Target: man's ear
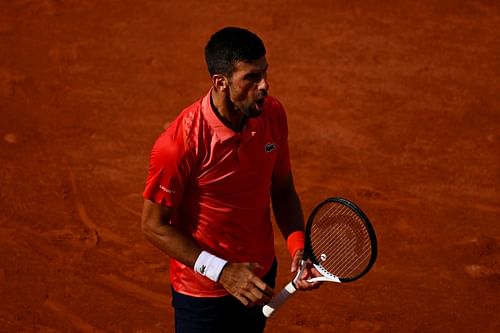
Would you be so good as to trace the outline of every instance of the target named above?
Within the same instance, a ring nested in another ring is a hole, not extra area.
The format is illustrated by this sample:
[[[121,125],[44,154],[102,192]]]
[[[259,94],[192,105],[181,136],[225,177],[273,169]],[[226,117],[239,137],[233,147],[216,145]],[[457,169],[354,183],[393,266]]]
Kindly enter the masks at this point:
[[[218,91],[220,92],[225,91],[228,87],[228,80],[224,75],[218,74],[216,74],[212,76],[212,80],[214,88]]]

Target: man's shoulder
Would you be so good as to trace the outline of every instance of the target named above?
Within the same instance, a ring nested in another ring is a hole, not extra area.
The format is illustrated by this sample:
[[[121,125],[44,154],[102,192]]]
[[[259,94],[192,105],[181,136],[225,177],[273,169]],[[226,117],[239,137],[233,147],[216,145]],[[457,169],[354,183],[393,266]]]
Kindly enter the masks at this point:
[[[178,145],[183,145],[185,150],[189,150],[191,148],[196,147],[199,140],[199,134],[203,133],[204,121],[203,108],[204,96],[181,111],[175,119],[166,129],[164,133],[173,141]]]
[[[200,113],[202,109],[202,104],[203,98],[200,98],[190,105],[184,108],[179,114],[176,119],[177,120],[182,119],[184,122],[199,116]]]
[[[167,133],[168,132],[174,133],[179,135],[179,130],[184,130],[189,129],[196,125],[196,120],[200,118],[202,110],[203,97],[181,110],[174,120],[169,123],[165,128]]]

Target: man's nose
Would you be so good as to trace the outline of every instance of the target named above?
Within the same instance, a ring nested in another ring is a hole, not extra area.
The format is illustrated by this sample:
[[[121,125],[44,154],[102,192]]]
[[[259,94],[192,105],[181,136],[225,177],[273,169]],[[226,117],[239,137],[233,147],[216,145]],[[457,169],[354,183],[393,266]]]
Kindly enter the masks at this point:
[[[268,89],[269,91],[269,85],[266,74],[265,76],[264,74],[258,84],[258,90],[262,91],[263,90],[267,92]]]

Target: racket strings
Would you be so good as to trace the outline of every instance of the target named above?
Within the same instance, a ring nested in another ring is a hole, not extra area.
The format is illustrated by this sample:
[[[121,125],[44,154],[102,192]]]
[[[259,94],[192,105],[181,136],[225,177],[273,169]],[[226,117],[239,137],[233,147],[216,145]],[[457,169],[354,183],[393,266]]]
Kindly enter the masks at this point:
[[[349,242],[337,243],[339,247],[335,250],[331,250],[324,248],[320,248],[319,250],[315,250],[315,256],[320,258],[322,266],[329,271],[340,277],[351,277],[356,275],[363,270],[369,260],[371,252],[369,247],[360,253],[357,251],[353,251],[352,248],[357,243],[354,240]]]
[[[329,211],[322,215],[316,217],[315,222],[313,225],[313,230],[315,229],[322,233],[318,234],[316,243],[318,248],[324,247],[327,242],[331,242],[334,237],[334,234],[339,234],[339,228],[344,228],[344,237],[341,238],[342,242],[347,242],[354,239],[351,237],[345,237],[346,235],[348,236],[350,229],[348,224],[346,224],[344,220],[346,216],[346,213],[350,213],[349,209],[344,206],[339,207],[344,210],[331,212],[334,207],[331,207]],[[346,247],[344,243],[335,243],[340,248]],[[335,224],[329,223],[332,221],[331,216],[335,217]],[[352,215],[347,217],[351,219]]]
[[[322,264],[328,270],[336,272],[336,275],[346,277],[350,277],[362,271],[370,256],[370,248],[368,247],[361,251],[357,248],[360,240],[353,237],[350,241],[346,241],[349,237],[342,237],[341,240],[333,238],[332,246],[336,246],[334,250],[324,249],[323,255],[328,254]],[[345,230],[340,230],[339,235],[341,236],[345,234]]]
[[[338,203],[332,202],[324,206],[317,212],[312,225],[310,239],[312,252],[318,263],[322,265],[326,270],[335,275],[342,278],[352,278],[362,273],[370,261],[371,257],[371,239],[364,222],[357,214],[348,207]]]
[[[344,237],[341,242],[336,242],[336,248],[333,252],[321,247],[322,252],[319,256],[321,260],[321,255],[326,259],[321,264],[330,271],[335,271],[337,276],[346,276],[344,277],[355,275],[356,272],[360,272],[365,267],[363,259],[369,259],[370,252],[370,248],[368,247],[361,252],[352,250],[357,245],[357,240],[353,239],[348,241]],[[331,258],[327,261],[326,258]]]
[[[342,240],[345,241],[353,240],[352,234],[354,233],[352,230],[352,223],[346,223],[346,217],[349,222],[357,216],[347,215],[343,212],[333,213],[333,217],[335,218],[334,224],[330,223],[332,220],[331,216],[328,219],[323,216],[318,219],[322,222],[327,224],[326,227],[321,225],[321,223],[316,224],[316,228],[327,230],[327,234],[323,232],[322,238],[325,243],[329,241],[335,234],[344,234]],[[336,244],[341,247],[343,247],[341,242],[341,244]],[[339,231],[340,228],[343,228],[343,230]],[[368,235],[366,232],[365,234],[367,237]],[[325,244],[319,244],[320,246]]]

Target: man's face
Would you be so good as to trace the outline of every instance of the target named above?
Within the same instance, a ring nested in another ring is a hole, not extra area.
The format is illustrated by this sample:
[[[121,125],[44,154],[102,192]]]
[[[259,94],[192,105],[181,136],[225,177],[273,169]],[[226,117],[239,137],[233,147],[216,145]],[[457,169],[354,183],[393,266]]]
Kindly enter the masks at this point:
[[[265,56],[264,56],[256,60],[248,62],[240,62],[236,63],[231,79],[229,79],[229,97],[235,108],[251,118],[258,117],[264,111],[264,98],[267,94],[269,87],[267,80],[267,71],[268,65]]]

